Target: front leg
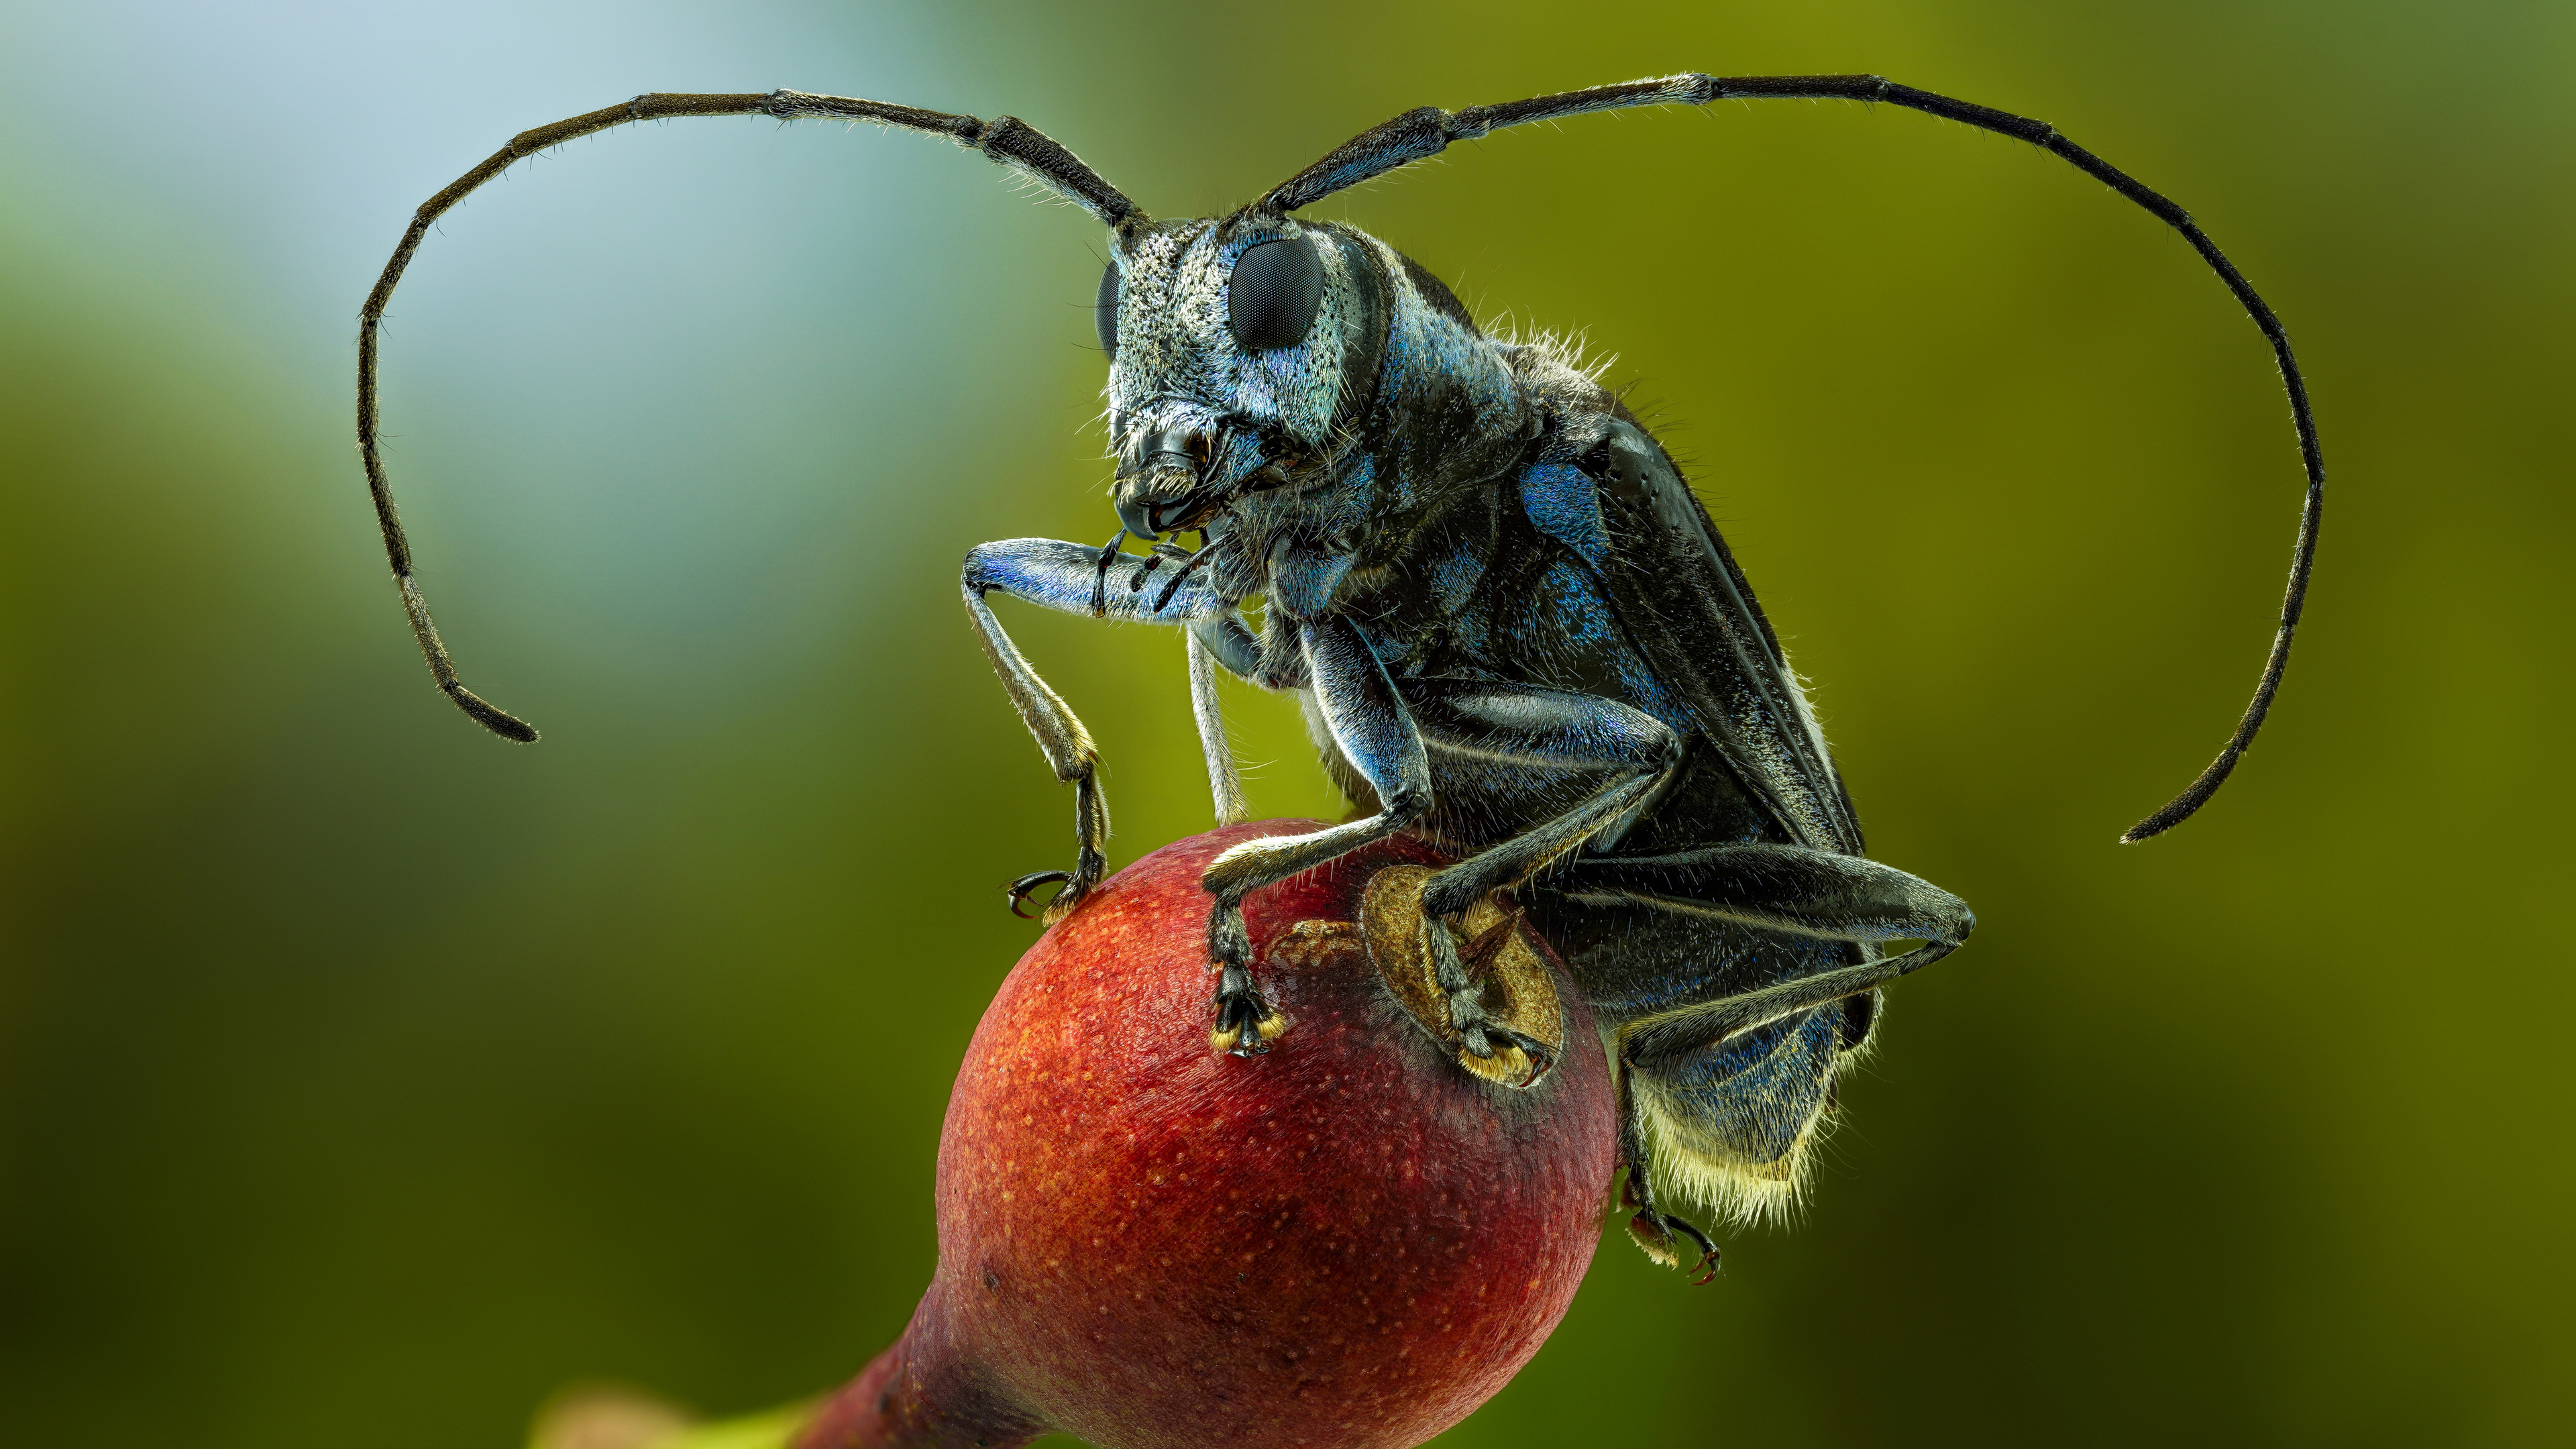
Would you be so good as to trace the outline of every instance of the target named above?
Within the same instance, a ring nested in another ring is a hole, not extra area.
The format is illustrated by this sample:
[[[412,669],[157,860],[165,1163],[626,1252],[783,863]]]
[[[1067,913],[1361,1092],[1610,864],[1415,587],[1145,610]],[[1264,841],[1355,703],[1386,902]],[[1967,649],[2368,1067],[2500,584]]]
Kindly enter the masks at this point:
[[[1251,948],[1241,909],[1243,898],[1253,890],[1326,863],[1347,852],[1383,838],[1418,820],[1431,806],[1431,777],[1425,747],[1396,688],[1364,637],[1348,620],[1331,617],[1299,625],[1299,645],[1323,717],[1339,749],[1371,786],[1382,806],[1376,815],[1305,835],[1262,839],[1232,847],[1209,865],[1202,882],[1214,898],[1209,927],[1210,956],[1220,973],[1212,1040],[1218,1049],[1245,1057],[1261,1054],[1286,1025],[1259,991],[1252,975]]]
[[[1129,555],[1091,546],[1045,539],[1017,539],[979,545],[966,556],[962,577],[963,598],[994,670],[1058,780],[1076,787],[1077,861],[1045,913],[1050,924],[1065,915],[1097,884],[1105,871],[1109,817],[1097,777],[1097,750],[1079,719],[1028,663],[991,612],[984,596],[995,590],[1061,612],[1181,626],[1223,615],[1229,608],[1201,570],[1170,584],[1182,566],[1167,554]],[[1059,877],[1057,872],[1027,876],[1013,888],[1014,902],[1039,882]]]

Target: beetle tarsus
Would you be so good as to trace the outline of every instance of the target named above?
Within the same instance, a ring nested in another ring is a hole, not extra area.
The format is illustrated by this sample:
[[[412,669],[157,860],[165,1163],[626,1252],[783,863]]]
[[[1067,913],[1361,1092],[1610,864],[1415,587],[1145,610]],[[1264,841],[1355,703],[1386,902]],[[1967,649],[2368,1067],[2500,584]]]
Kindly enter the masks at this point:
[[[1272,1041],[1285,1031],[1285,1020],[1258,990],[1248,969],[1239,963],[1225,963],[1220,969],[1220,985],[1212,1003],[1217,1023],[1210,1037],[1215,1050],[1239,1057],[1250,1058],[1268,1053]]]
[[[1519,924],[1511,914],[1477,934],[1461,951],[1457,928],[1436,915],[1423,915],[1422,936],[1430,958],[1434,979],[1447,996],[1449,1020],[1468,1054],[1482,1058],[1495,1054],[1491,1036],[1516,1036],[1498,1026],[1483,1001],[1484,988],[1495,951]]]
[[[1247,1058],[1266,1054],[1272,1042],[1285,1030],[1286,1022],[1257,987],[1251,970],[1252,948],[1239,903],[1220,898],[1210,916],[1209,949],[1213,969],[1219,973],[1219,984],[1211,1005],[1217,1022],[1211,1033],[1212,1046],[1220,1052]]]
[[[1628,1226],[1631,1237],[1652,1261],[1663,1267],[1680,1268],[1680,1257],[1674,1236],[1686,1237],[1699,1251],[1700,1257],[1688,1271],[1697,1275],[1692,1280],[1692,1286],[1703,1286],[1717,1276],[1722,1250],[1702,1231],[1687,1220],[1654,1207],[1650,1188],[1644,1187],[1643,1166],[1630,1165],[1622,1190],[1622,1205],[1637,1209]]]
[[[1497,1022],[1488,1021],[1482,1028],[1489,1040],[1501,1050],[1517,1049],[1529,1059],[1533,1068],[1529,1078],[1533,1083],[1552,1069],[1556,1061],[1556,1052],[1540,1039]]]
[[[1073,874],[1059,869],[1028,873],[1005,886],[1006,899],[1012,914],[1023,919],[1035,919],[1022,909],[1036,891],[1050,884],[1071,885]],[[1054,899],[1059,899],[1068,892],[1059,891]],[[1052,899],[1042,910],[1053,908]]]

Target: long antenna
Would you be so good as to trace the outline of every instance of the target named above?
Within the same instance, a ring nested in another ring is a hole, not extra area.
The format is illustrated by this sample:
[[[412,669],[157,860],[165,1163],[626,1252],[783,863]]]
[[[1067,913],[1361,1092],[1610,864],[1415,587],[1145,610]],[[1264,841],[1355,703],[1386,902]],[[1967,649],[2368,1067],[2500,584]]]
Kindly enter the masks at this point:
[[[1406,113],[1355,137],[1254,203],[1253,210],[1283,213],[1439,153],[1453,141],[1479,138],[1499,128],[1595,111],[1680,104],[1700,106],[1726,99],[1832,98],[1895,104],[2027,142],[2063,158],[2167,223],[2186,239],[2250,315],[2272,348],[2289,400],[2307,484],[2292,565],[2276,633],[2254,695],[2227,744],[2209,767],[2174,799],[2120,836],[2125,844],[2151,839],[2187,819],[2224,783],[2264,722],[2287,664],[2311,575],[2321,522],[2324,482],[2322,452],[2306,388],[2282,323],[2240,272],[2181,207],[2064,137],[2052,125],[1865,75],[1724,77],[1688,73],[1451,112],[1427,107]]]
[[[531,744],[539,738],[537,729],[463,687],[416,584],[411,552],[393,499],[379,444],[378,368],[380,323],[396,286],[430,227],[459,201],[515,163],[573,139],[629,123],[660,118],[759,114],[785,120],[812,116],[864,122],[938,135],[1029,175],[1111,227],[1145,219],[1142,211],[1061,145],[1011,116],[991,120],[872,101],[783,90],[764,94],[654,93],[524,132],[420,206],[362,308],[357,377],[357,438],[391,568],[413,631],[438,688],[475,721],[504,738]]]

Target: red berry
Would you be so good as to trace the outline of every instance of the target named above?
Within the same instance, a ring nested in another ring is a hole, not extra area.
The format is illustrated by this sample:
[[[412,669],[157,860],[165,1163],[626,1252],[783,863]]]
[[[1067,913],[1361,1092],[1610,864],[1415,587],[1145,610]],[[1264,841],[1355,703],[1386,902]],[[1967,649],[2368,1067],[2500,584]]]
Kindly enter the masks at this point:
[[[1415,1446],[1457,1422],[1509,1381],[1563,1316],[1592,1257],[1617,1151],[1613,1086],[1589,1011],[1551,955],[1522,953],[1510,1003],[1561,1027],[1562,1059],[1523,1090],[1486,1060],[1480,1076],[1391,990],[1357,928],[1362,891],[1382,868],[1439,862],[1418,843],[1386,842],[1251,896],[1245,905],[1261,986],[1286,1022],[1267,1054],[1244,1059],[1212,1050],[1203,867],[1229,844],[1319,827],[1279,821],[1227,828],[1164,848],[1108,881],[1022,958],[978,1027],[951,1100],[938,1165],[939,1270],[904,1336],[826,1406],[799,1446],[1014,1444],[1059,1429],[1109,1449],[1208,1445]],[[1488,1004],[1504,1001],[1506,968],[1492,967]],[[1480,931],[1483,960],[1510,930]]]

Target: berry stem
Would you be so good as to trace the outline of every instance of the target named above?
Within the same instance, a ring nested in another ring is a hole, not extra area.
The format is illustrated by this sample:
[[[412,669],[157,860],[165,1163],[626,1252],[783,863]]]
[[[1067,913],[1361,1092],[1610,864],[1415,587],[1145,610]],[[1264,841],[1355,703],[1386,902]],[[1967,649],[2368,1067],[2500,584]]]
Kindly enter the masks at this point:
[[[792,1449],[1013,1449],[1047,1432],[1048,1426],[992,1389],[987,1376],[951,1333],[941,1284],[935,1279],[902,1336],[873,1360],[849,1384],[832,1395],[793,1442]]]

